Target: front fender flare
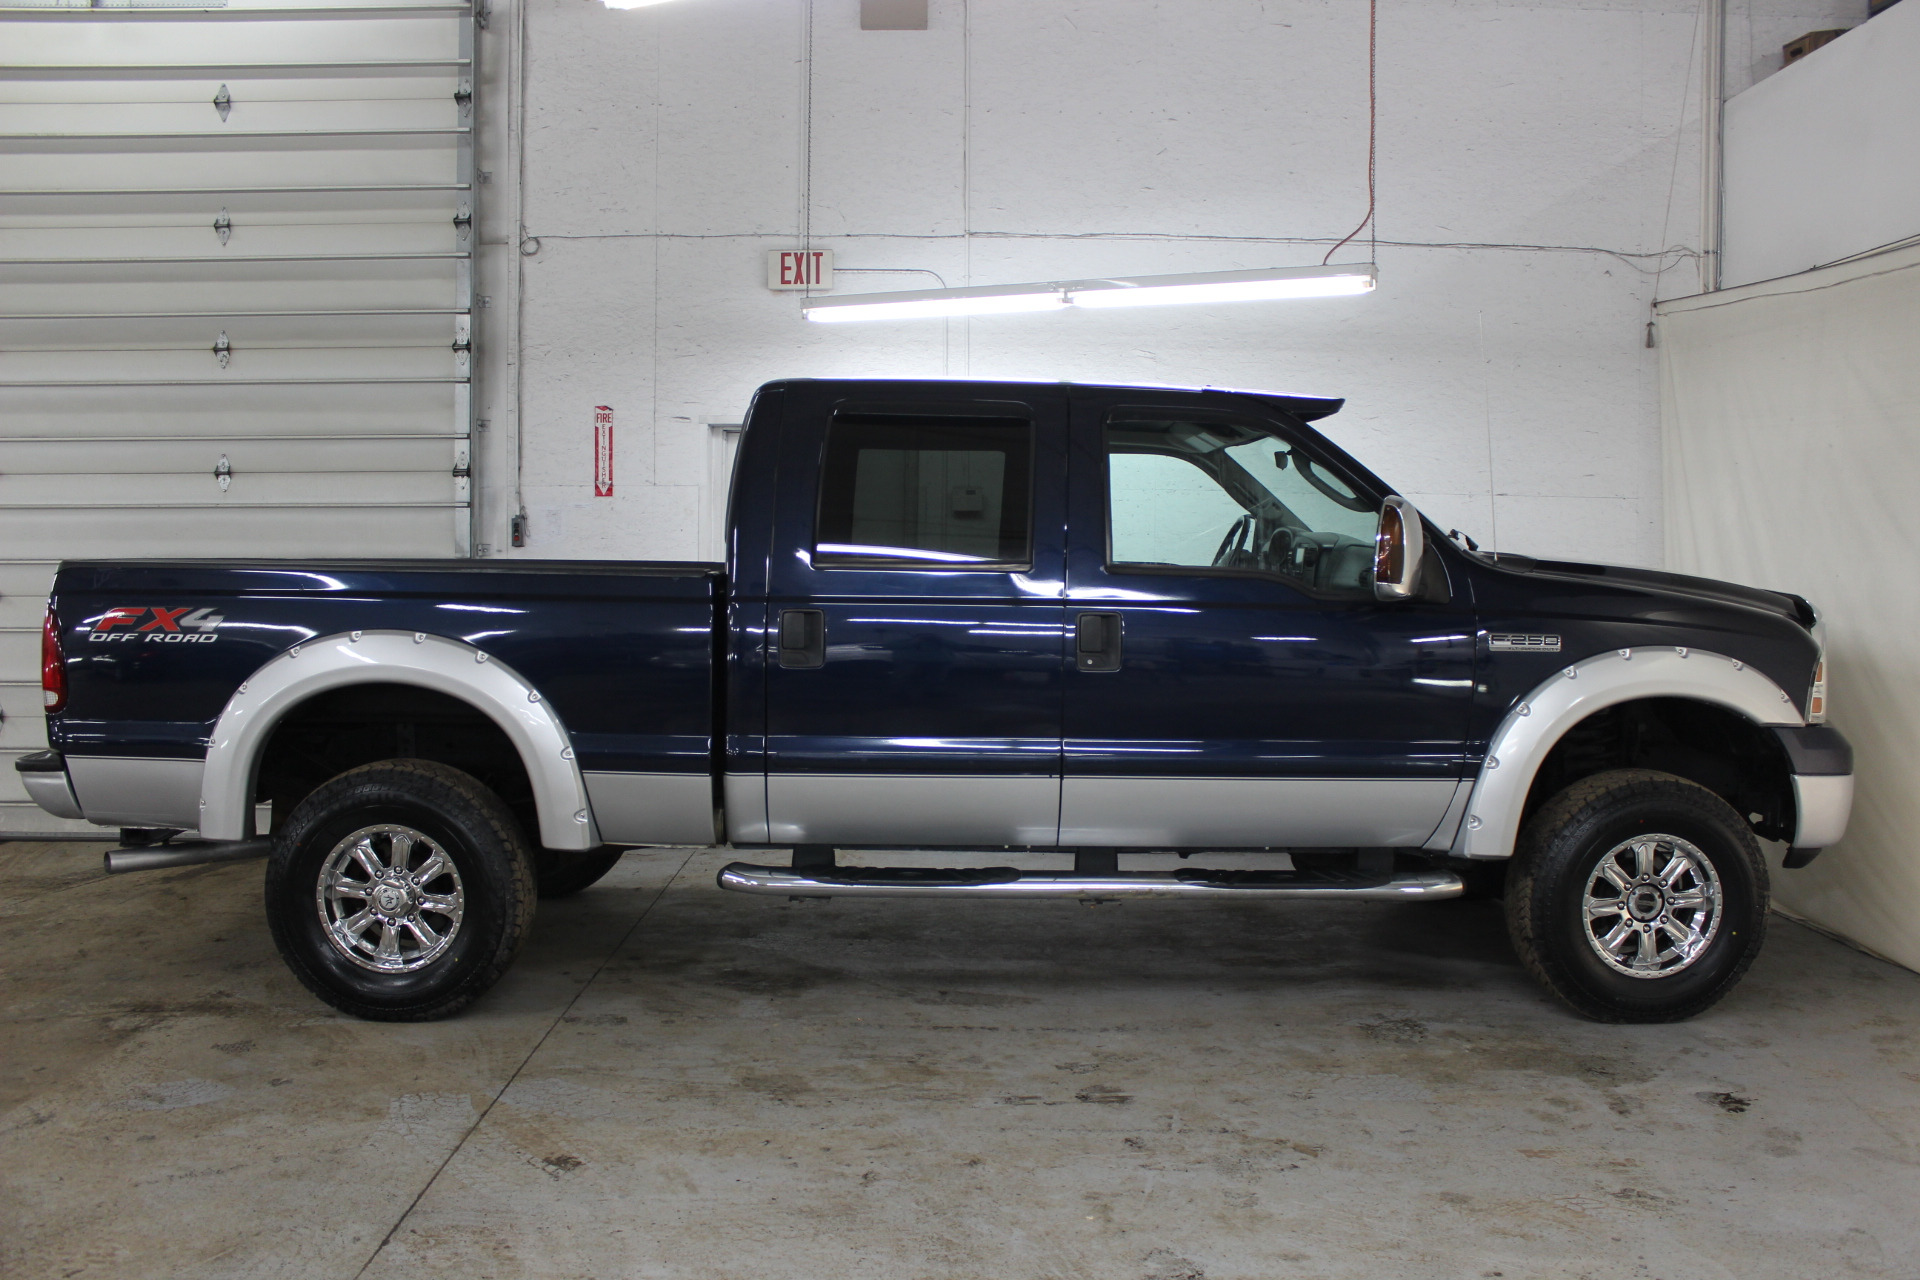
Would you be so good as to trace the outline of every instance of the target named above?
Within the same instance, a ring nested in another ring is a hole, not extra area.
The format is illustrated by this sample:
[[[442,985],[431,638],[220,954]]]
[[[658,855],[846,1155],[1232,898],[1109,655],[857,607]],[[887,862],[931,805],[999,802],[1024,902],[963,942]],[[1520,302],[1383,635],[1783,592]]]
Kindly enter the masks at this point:
[[[585,850],[600,845],[583,779],[566,729],[535,688],[515,671],[468,644],[420,633],[369,631],[333,635],[300,643],[267,662],[244,681],[226,704],[213,733],[202,778],[200,831],[211,840],[238,840],[249,836],[253,789],[260,757],[273,729],[289,711],[315,695],[354,684],[395,683],[424,687],[459,699],[487,715],[509,736],[527,771],[537,804],[541,844],[552,849]]]
[[[1689,648],[1647,647],[1609,651],[1566,667],[1535,688],[1510,710],[1493,737],[1451,851],[1456,856],[1485,859],[1508,858],[1515,848],[1523,809],[1541,763],[1569,729],[1605,707],[1648,698],[1684,698],[1725,707],[1760,725],[1803,725],[1803,720],[1788,694],[1769,678],[1743,662],[1719,654]]]

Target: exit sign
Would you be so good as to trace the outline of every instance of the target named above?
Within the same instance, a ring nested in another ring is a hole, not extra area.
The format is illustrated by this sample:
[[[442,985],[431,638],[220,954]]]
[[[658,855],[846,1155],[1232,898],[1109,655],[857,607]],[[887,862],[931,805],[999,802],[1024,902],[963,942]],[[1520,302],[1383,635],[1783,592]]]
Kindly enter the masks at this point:
[[[805,250],[777,251],[767,253],[767,287],[773,290],[800,290],[827,291],[833,288],[833,252],[829,250]]]

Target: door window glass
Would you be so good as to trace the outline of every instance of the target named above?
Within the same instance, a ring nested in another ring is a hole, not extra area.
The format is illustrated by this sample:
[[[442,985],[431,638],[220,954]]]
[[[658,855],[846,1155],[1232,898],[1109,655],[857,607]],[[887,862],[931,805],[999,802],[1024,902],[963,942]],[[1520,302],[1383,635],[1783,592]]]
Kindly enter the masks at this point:
[[[908,562],[926,566],[980,564],[1025,565],[1030,559],[1032,425],[1014,419],[867,415],[839,415],[830,423],[823,464],[814,562],[821,565]]]
[[[1110,559],[1113,564],[1255,571],[1276,574],[1319,594],[1369,596],[1378,509],[1342,478],[1318,466],[1274,430],[1256,422],[1236,420],[1172,420],[1149,415],[1116,414],[1107,427]]]

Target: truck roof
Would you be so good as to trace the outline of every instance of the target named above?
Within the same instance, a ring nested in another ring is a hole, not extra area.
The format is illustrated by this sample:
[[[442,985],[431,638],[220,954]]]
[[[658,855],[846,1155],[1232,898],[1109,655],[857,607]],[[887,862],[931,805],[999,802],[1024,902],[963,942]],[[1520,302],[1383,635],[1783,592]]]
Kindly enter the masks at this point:
[[[905,390],[910,388],[922,391],[943,387],[966,388],[973,394],[996,388],[1008,391],[1065,386],[1078,386],[1144,391],[1177,391],[1203,395],[1244,396],[1260,399],[1304,421],[1310,422],[1331,416],[1343,407],[1345,398],[1296,395],[1253,389],[1145,383],[1115,383],[1063,380],[1055,382],[958,379],[828,379],[786,378],[763,384],[762,391],[793,384],[844,386],[868,392],[883,389]]]

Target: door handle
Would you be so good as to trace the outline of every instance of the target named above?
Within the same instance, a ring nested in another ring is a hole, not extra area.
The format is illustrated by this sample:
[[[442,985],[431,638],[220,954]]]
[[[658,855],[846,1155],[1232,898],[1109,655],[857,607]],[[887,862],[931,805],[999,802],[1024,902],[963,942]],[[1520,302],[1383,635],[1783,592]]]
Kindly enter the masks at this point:
[[[1122,655],[1122,618],[1118,613],[1084,612],[1077,616],[1075,634],[1075,664],[1077,670],[1089,672],[1109,672],[1120,670]]]
[[[792,669],[809,669],[822,667],[824,663],[824,615],[820,610],[788,609],[781,612],[778,637],[780,667]]]

